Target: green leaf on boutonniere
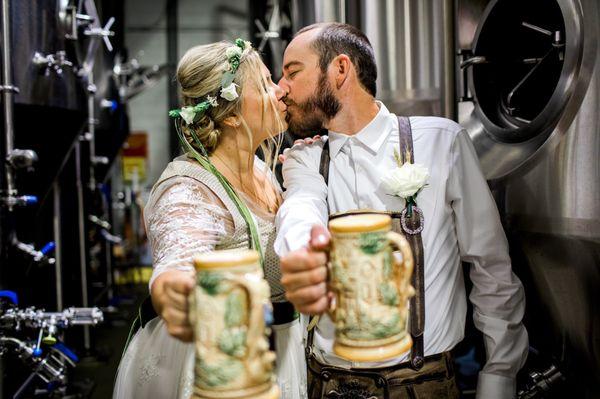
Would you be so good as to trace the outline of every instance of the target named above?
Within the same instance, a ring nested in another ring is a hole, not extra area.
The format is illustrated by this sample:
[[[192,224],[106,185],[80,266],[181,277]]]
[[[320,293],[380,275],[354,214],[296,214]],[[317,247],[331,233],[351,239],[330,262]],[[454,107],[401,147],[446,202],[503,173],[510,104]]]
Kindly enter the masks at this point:
[[[404,164],[403,163],[399,153],[397,149],[394,149],[394,153],[393,156],[399,168],[400,167]]]

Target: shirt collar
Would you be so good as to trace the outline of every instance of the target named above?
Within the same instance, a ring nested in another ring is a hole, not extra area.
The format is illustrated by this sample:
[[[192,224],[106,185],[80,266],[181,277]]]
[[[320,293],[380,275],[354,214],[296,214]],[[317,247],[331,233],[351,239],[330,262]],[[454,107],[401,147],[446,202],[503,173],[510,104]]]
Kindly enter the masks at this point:
[[[376,154],[381,146],[385,141],[391,131],[390,118],[389,119],[390,112],[382,102],[376,101],[379,111],[375,117],[362,129],[354,135],[349,135],[331,131],[328,132],[330,153],[332,158],[336,156],[344,145],[351,137],[355,137],[356,139],[373,153]]]

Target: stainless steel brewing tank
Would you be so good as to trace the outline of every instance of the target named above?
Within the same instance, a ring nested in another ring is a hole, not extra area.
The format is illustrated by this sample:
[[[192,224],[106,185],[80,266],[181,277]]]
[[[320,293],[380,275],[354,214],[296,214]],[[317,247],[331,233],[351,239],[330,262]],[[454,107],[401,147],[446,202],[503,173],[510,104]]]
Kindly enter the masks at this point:
[[[527,299],[526,325],[530,334],[530,343],[545,359],[556,364],[567,379],[567,391],[571,397],[600,397],[600,151],[600,49],[599,38],[600,4],[595,0],[502,0],[498,1],[460,0],[457,24],[469,91],[459,105],[459,120],[471,135],[486,175],[490,179],[507,230],[514,269],[524,283]]]
[[[504,178],[531,161],[547,142],[559,140],[561,133],[571,122],[589,84],[590,71],[594,64],[596,37],[592,36],[594,27],[587,26],[588,32],[584,32],[586,15],[593,14],[594,10],[588,10],[585,14],[578,0],[533,0],[526,2],[514,0],[490,1],[482,15],[469,50],[472,54],[462,59],[470,93],[463,93],[463,97],[472,98],[473,103],[465,102],[459,106],[460,121],[468,130],[478,150],[487,179],[494,180]],[[587,2],[592,9],[597,5]]]
[[[74,70],[78,65],[72,50],[75,42],[66,39],[67,29],[64,22],[63,9],[64,0],[47,0],[43,1],[23,0],[12,0],[10,4],[12,38],[11,57],[13,61],[14,84],[19,88],[19,93],[15,95],[15,103],[74,110],[85,110],[85,87],[77,76]]]

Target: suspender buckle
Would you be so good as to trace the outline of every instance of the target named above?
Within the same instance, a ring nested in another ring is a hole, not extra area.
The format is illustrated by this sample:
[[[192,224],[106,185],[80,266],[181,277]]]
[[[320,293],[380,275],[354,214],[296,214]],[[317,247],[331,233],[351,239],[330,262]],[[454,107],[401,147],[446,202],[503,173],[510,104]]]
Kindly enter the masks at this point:
[[[408,212],[408,208],[404,208],[401,213],[401,222],[402,230],[406,233],[410,235],[414,235],[418,234],[422,232],[424,227],[424,219],[423,212],[420,208],[416,206],[412,206],[412,215],[409,217],[407,216]]]
[[[416,371],[420,370],[423,367],[424,363],[424,359],[422,356],[418,356],[419,355],[416,356],[410,360],[411,366],[412,369]]]

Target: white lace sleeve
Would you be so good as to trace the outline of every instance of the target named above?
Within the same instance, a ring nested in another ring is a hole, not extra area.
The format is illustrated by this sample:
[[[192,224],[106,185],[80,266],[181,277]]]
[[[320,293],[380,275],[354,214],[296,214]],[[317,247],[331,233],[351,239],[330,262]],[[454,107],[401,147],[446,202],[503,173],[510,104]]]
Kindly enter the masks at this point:
[[[212,250],[225,235],[233,233],[233,221],[231,216],[224,205],[208,187],[196,180],[188,177],[181,176],[169,179],[157,186],[152,194],[145,211],[145,222],[147,234],[152,251],[153,263],[153,273],[149,283],[150,288],[157,276],[169,269],[189,271],[193,270],[192,260],[195,255]]]

